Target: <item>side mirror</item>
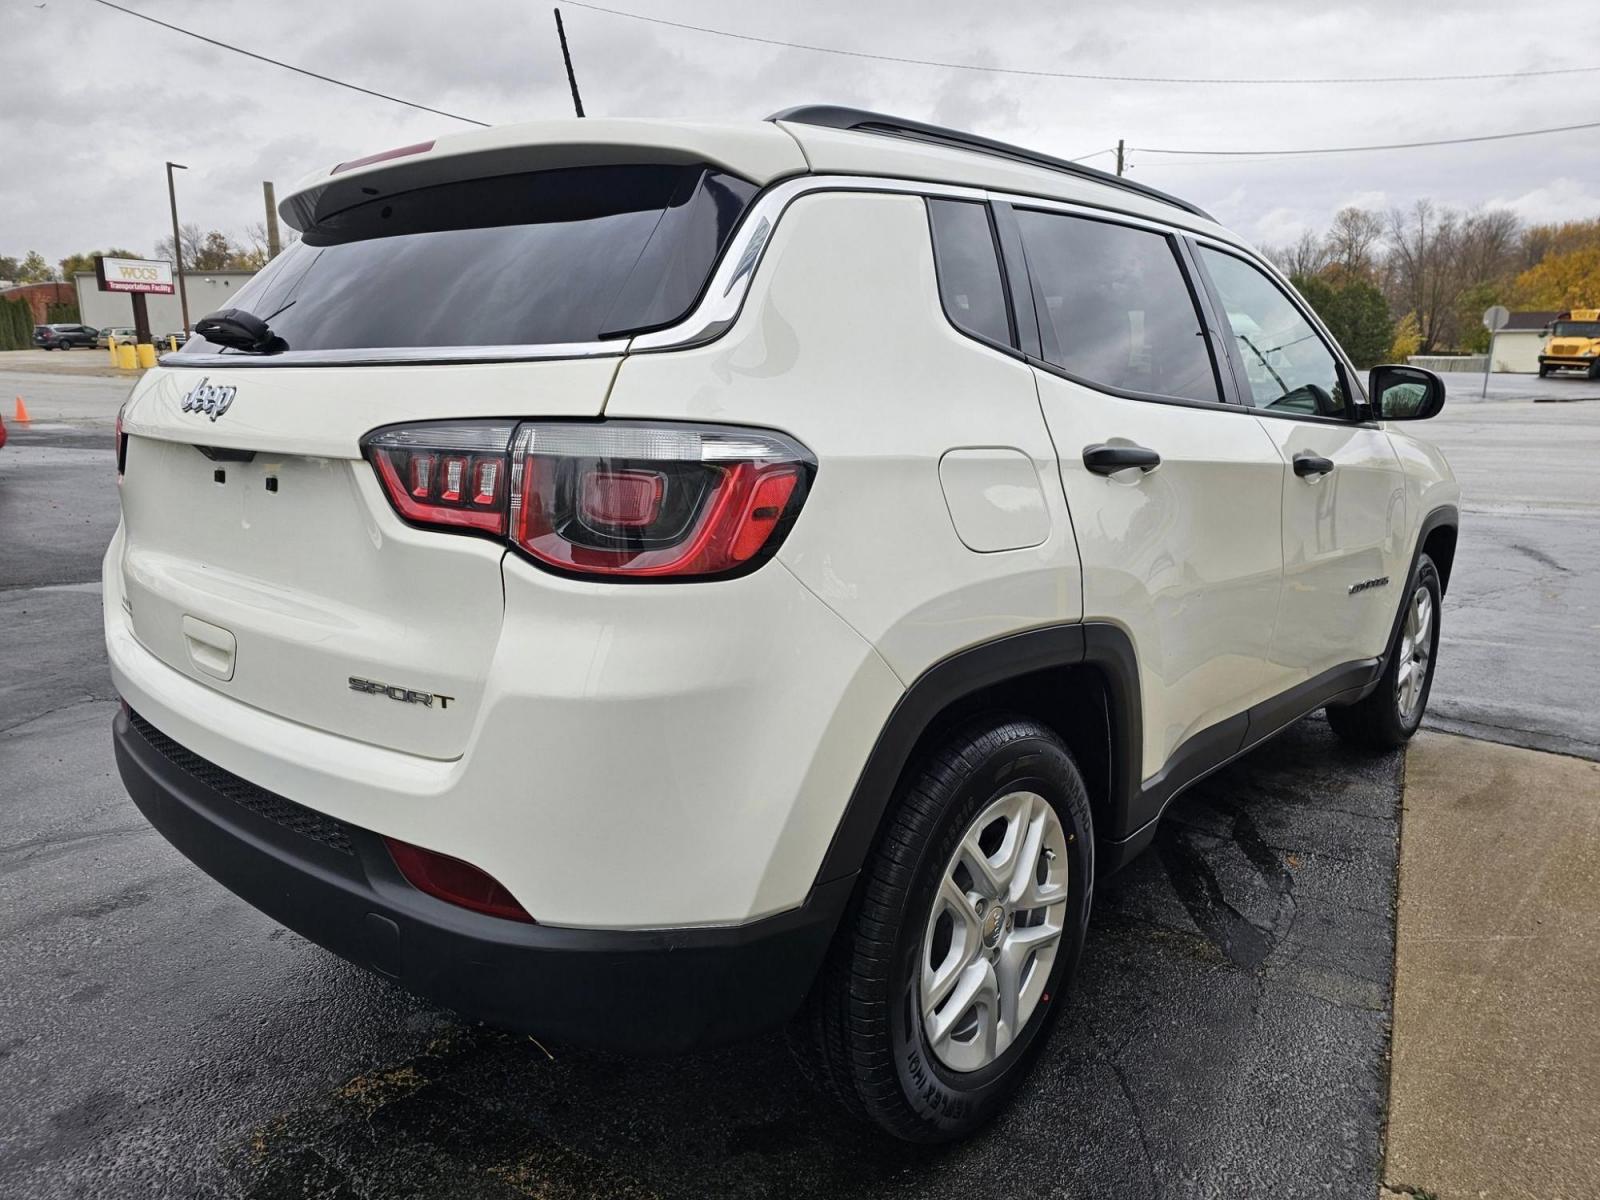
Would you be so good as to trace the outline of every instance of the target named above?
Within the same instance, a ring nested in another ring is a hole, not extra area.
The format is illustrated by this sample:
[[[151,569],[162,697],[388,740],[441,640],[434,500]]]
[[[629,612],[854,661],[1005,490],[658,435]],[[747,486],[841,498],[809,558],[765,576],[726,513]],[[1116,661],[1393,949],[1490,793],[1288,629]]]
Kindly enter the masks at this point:
[[[1425,369],[1406,365],[1381,365],[1373,368],[1369,375],[1368,393],[1376,416],[1383,420],[1419,420],[1433,417],[1442,409],[1446,396],[1445,384],[1438,375]]]

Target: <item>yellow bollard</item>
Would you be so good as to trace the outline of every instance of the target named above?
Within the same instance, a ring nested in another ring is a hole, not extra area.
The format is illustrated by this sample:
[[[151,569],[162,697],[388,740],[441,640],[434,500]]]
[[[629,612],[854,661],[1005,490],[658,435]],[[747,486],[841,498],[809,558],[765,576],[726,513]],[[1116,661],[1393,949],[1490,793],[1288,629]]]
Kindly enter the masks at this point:
[[[136,346],[138,367],[147,369],[155,366],[157,357],[154,345],[149,343],[141,343]]]
[[[116,347],[117,359],[117,365],[119,369],[128,370],[136,369],[137,363],[137,353],[134,345],[130,343],[121,343]]]
[[[114,340],[108,339],[108,348],[111,365],[115,368],[118,364],[117,346]]]
[[[177,341],[175,335],[169,335],[168,339],[169,347],[169,352],[176,353],[177,349]]]

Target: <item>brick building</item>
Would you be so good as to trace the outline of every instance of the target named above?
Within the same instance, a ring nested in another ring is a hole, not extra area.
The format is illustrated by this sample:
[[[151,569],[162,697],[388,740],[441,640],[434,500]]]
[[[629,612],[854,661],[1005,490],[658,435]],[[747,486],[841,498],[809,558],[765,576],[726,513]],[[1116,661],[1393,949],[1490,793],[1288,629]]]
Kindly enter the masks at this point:
[[[29,303],[35,324],[48,323],[48,307],[53,304],[66,303],[76,303],[77,297],[74,286],[68,283],[53,282],[16,285],[0,291],[0,299],[12,301],[24,298]]]

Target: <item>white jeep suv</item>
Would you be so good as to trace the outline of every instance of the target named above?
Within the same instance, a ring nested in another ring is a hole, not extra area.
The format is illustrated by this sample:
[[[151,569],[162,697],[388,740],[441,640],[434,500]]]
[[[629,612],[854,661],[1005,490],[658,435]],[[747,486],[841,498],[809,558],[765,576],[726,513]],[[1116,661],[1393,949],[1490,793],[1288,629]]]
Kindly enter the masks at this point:
[[[1196,207],[1133,182],[971,135],[854,110],[811,106],[742,125],[582,119],[465,133],[333,166],[287,196],[281,215],[304,235],[137,385],[118,424],[122,522],[104,561],[106,643],[123,705],[113,733],[122,779],[150,822],[204,870],[287,927],[438,1002],[504,1027],[629,1052],[675,1052],[789,1026],[813,1079],[852,1111],[907,1139],[959,1137],[993,1114],[1036,1058],[1082,948],[1095,883],[1147,845],[1180,790],[1314,709],[1367,745],[1399,745],[1422,719],[1456,537],[1458,491],[1440,454],[1393,424],[1437,412],[1444,387],[1426,371],[1380,366],[1364,384],[1325,328],[1272,267]]]

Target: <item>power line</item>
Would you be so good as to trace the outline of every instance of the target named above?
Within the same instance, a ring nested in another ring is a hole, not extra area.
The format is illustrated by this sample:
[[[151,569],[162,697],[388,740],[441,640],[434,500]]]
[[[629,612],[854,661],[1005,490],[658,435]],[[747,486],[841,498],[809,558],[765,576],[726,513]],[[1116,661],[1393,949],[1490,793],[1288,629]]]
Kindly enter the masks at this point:
[[[312,78],[374,97],[477,126],[487,127],[488,123],[384,93],[326,75],[218,40],[161,20],[149,15],[107,0],[93,0],[97,4],[220,48]]]
[[[1020,75],[1127,82],[1190,83],[1294,83],[1389,82],[1505,78],[1539,75],[1558,75],[1600,70],[1598,66],[1496,74],[1395,77],[1370,77],[1364,80],[1306,79],[1213,79],[1123,76],[1038,71],[897,57],[779,40],[684,23],[606,7],[579,0],[565,0],[571,5],[607,14],[758,43],[875,60]],[[1401,143],[1298,149],[1204,150],[1138,147],[1128,148],[1139,153],[1203,158],[1247,160],[1408,149],[1498,141],[1600,128],[1600,121],[1541,129]],[[92,0],[97,4],[205,43],[330,84],[429,113],[487,128],[486,122],[405,99],[329,76],[194,32],[108,0]],[[1113,147],[1085,154],[1079,161],[1115,151]]]
[[[907,57],[785,40],[667,19],[578,0],[564,0],[574,7],[674,28],[777,47],[893,63],[1018,76],[1111,82],[1178,84],[1275,85],[1342,84],[1465,81],[1555,76],[1600,72],[1600,65],[1510,72],[1464,73],[1408,76],[1317,77],[1179,77],[1103,74],[1029,69]]]
[[[1299,149],[1201,150],[1138,147],[1130,148],[1140,153],[1214,158],[1279,157],[1337,154],[1406,149],[1488,142],[1600,128],[1600,121],[1587,123],[1531,130],[1402,143]]]

